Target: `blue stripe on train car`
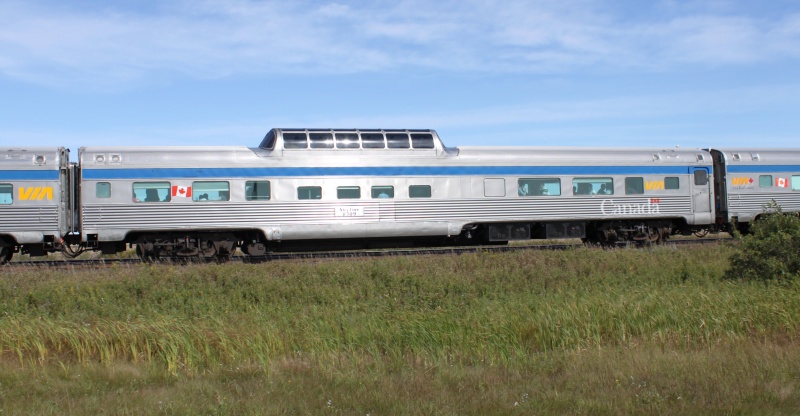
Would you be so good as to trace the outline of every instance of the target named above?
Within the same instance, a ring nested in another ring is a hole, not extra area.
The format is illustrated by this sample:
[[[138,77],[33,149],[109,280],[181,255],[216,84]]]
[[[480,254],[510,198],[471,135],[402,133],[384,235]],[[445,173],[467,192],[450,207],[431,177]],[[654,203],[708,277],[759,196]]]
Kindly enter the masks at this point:
[[[37,180],[57,180],[59,177],[59,170],[0,170],[0,180],[5,181]]]
[[[791,172],[800,173],[800,165],[734,165],[732,166],[728,166],[727,171],[729,173],[757,173],[780,172]]]
[[[180,168],[84,169],[82,173],[84,179],[101,180],[121,179],[194,178],[239,178],[262,177],[312,177],[335,176],[438,176],[537,175],[543,176],[572,175],[672,175],[689,174],[689,166],[450,166],[446,167],[424,166],[392,166],[387,167],[306,167],[284,168]]]

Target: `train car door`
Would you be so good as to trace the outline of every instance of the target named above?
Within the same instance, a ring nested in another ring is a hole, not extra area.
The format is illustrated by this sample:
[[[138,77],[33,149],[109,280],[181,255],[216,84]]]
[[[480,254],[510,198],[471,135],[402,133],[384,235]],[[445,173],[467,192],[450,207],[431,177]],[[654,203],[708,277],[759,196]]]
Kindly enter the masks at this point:
[[[713,213],[711,201],[712,195],[711,189],[710,172],[709,167],[693,167],[689,169],[692,176],[691,183],[692,205],[695,218],[695,223],[713,223]]]

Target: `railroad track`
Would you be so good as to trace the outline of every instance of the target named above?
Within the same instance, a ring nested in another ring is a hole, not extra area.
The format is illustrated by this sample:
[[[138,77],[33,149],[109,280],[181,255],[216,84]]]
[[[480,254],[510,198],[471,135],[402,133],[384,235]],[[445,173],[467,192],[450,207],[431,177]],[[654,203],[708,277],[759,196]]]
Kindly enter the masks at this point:
[[[501,246],[494,245],[484,246],[395,249],[340,251],[297,252],[275,253],[264,256],[233,256],[227,261],[252,264],[286,260],[320,260],[370,258],[421,255],[457,255],[481,252],[486,253],[498,253],[531,250],[565,250],[583,247],[583,243],[556,244],[505,245]],[[0,267],[0,271],[5,268],[13,269],[17,268],[68,269],[103,268],[114,267],[137,266],[148,263],[138,258],[99,258],[97,259],[68,259],[23,261],[17,260]],[[671,240],[658,246],[674,246],[700,244],[709,244],[733,241],[729,238],[705,238],[701,239]],[[200,264],[214,262],[205,260],[163,258],[153,262],[157,264]],[[603,249],[629,248],[634,247],[642,248],[648,245],[625,244],[612,247],[596,248]]]

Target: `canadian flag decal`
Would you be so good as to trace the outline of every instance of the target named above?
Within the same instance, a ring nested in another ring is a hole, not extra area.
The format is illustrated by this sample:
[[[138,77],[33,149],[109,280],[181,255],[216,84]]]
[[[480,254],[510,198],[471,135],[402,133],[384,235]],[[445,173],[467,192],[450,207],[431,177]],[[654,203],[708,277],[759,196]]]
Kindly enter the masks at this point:
[[[187,187],[183,186],[172,186],[172,197],[183,197],[188,198],[192,196],[192,187],[190,186]]]
[[[775,183],[777,187],[784,187],[784,188],[788,187],[788,180],[785,178],[776,178]]]

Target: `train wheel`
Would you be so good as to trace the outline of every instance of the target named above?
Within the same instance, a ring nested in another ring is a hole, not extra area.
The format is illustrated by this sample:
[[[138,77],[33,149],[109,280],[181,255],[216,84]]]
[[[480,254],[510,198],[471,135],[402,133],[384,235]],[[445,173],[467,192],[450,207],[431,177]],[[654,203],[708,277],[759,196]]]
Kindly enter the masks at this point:
[[[4,264],[10,261],[11,257],[12,259],[13,252],[11,247],[0,247],[0,265]]]
[[[156,257],[153,253],[154,252],[146,251],[143,245],[141,244],[137,244],[136,247],[136,252],[140,259],[145,262],[151,262],[155,261]]]

